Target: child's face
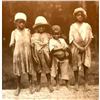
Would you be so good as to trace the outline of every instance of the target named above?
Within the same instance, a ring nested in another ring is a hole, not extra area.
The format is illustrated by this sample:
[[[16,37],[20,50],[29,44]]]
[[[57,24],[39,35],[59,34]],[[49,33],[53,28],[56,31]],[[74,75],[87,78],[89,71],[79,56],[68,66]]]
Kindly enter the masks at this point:
[[[56,39],[58,39],[60,36],[60,31],[58,29],[54,29],[53,32],[54,35],[52,36]]]
[[[78,22],[83,22],[84,16],[82,12],[78,12],[76,15],[76,18]]]
[[[59,39],[60,35],[56,34],[57,35],[53,35],[53,36],[56,40]]]
[[[41,33],[43,33],[45,30],[45,26],[39,26],[38,28],[38,32]]]
[[[25,27],[25,21],[21,19],[16,21],[16,26],[21,30],[23,30]]]

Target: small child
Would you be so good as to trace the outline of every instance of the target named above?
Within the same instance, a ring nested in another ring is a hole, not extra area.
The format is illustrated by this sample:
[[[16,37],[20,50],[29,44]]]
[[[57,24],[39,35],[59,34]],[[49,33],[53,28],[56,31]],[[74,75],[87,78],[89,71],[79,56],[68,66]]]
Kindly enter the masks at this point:
[[[86,11],[83,8],[79,7],[81,8],[77,8],[75,9],[73,14],[75,18],[76,22],[71,25],[70,27],[69,38],[69,42],[71,46],[72,55],[72,59],[73,67],[75,78],[75,89],[78,90],[78,75],[80,67],[81,66],[83,66],[84,70],[84,75],[85,83],[84,85],[86,90],[87,88],[88,72],[89,67],[90,69],[91,63],[91,57],[90,44],[93,37],[92,33],[92,29],[90,25],[87,23],[83,21],[86,19],[87,15]]]
[[[30,30],[27,28],[25,28],[25,24],[26,24],[27,17],[24,13],[18,12],[15,16],[14,20],[16,27],[16,29],[12,31],[11,36],[10,47],[14,48],[13,51],[14,49],[13,54],[13,70],[15,77],[16,75],[17,83],[17,89],[15,95],[18,96],[20,92],[21,86],[20,87],[21,83],[21,75],[27,73],[28,75],[30,86],[29,88],[31,93],[32,93],[32,74],[33,66],[32,62],[31,49],[30,45],[31,43],[30,44],[31,37]]]
[[[50,52],[52,56],[52,63],[51,72],[51,76],[55,78],[56,82],[56,89],[59,89],[59,77],[64,80],[65,80],[67,89],[68,87],[69,73],[70,69],[69,71],[70,63],[69,58],[71,55],[70,56],[70,51],[68,45],[62,37],[61,39],[61,30],[60,26],[56,25],[53,25],[52,28],[53,33],[53,37],[54,38],[50,39],[49,46]]]
[[[48,46],[49,40],[51,37],[49,33],[48,34],[46,30],[49,28],[50,28],[50,26],[47,21],[43,16],[38,16],[35,21],[35,25],[34,23],[33,28],[35,30],[35,34],[34,32],[31,39],[31,42],[33,46],[33,57],[36,63],[35,72],[36,70],[37,82],[38,84],[36,90],[37,92],[40,91],[41,87],[41,73],[45,73],[47,78],[48,86],[49,91],[52,92],[53,92],[53,89],[51,85],[51,81],[50,70],[50,60],[51,62],[49,54],[49,48]]]

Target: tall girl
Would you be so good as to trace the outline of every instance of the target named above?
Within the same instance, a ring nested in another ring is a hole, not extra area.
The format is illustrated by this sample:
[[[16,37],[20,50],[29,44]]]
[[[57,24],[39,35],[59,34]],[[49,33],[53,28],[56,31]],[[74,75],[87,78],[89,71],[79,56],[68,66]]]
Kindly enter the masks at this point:
[[[75,23],[73,23],[70,27],[69,38],[69,42],[71,46],[72,55],[72,59],[73,67],[75,77],[75,81],[76,85],[75,83],[76,90],[78,90],[78,81],[79,69],[82,65],[84,69],[84,76],[85,83],[84,85],[86,90],[87,88],[88,72],[88,70],[91,66],[91,55],[90,44],[93,37],[92,33],[92,29],[90,25],[86,22],[85,21],[86,17],[87,19],[87,14],[85,10],[84,9],[80,7],[81,8],[76,8],[74,11],[73,15],[75,19]]]

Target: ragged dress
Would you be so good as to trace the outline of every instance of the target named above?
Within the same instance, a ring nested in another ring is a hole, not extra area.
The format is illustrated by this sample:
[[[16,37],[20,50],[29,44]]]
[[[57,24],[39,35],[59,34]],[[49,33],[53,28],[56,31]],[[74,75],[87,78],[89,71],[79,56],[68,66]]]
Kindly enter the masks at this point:
[[[11,38],[9,46],[12,47],[10,46],[14,46],[13,59],[13,73],[16,75],[20,76],[22,74],[27,73],[32,74],[33,72],[33,65],[32,61],[31,48],[31,40],[30,42],[31,37],[30,30],[26,28],[22,30],[17,29],[13,30],[11,34]]]
[[[73,44],[73,40],[74,41],[79,45],[82,47],[85,47],[90,39],[93,38],[92,30],[91,26],[87,23],[83,22],[82,24],[77,23],[73,23],[70,28],[69,37],[69,42],[71,45],[72,59],[73,66],[73,70],[76,71],[81,65],[82,67],[82,63],[83,64],[89,68],[90,68],[91,64],[91,54],[90,45],[88,46],[86,50],[82,53],[80,53],[80,50]]]
[[[33,58],[35,59],[36,63],[37,63],[35,67],[35,71],[42,73],[41,72],[48,74],[46,73],[50,73],[50,63],[51,59],[50,58],[48,44],[51,37],[49,33],[40,33],[42,34],[38,33],[34,33],[32,36],[31,41],[32,44],[34,44],[34,48],[33,55],[34,53]]]

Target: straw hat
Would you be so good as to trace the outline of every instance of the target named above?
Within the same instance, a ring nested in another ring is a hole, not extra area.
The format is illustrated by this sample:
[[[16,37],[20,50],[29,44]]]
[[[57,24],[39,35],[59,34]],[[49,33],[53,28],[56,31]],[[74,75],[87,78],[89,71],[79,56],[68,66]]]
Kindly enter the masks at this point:
[[[33,29],[37,28],[37,27],[42,25],[49,26],[50,26],[45,17],[41,16],[38,16],[35,20],[35,24],[33,25]]]
[[[23,19],[25,22],[27,19],[27,18],[26,14],[22,13],[23,12],[20,12],[16,13],[16,14],[14,18],[14,22],[15,21],[19,19]]]

